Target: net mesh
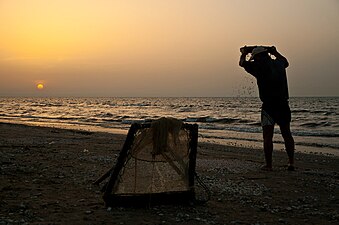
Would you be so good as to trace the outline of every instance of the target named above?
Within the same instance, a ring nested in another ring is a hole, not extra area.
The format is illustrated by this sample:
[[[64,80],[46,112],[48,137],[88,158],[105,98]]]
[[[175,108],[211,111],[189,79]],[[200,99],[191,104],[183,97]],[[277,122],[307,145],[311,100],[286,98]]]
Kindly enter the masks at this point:
[[[178,192],[190,190],[188,179],[189,159],[189,155],[190,149],[189,144],[190,138],[188,130],[182,128],[182,122],[174,119],[161,119],[151,124],[151,128],[145,128],[141,129],[136,133],[123,168],[120,172],[116,183],[112,191],[113,194],[124,195],[143,194],[169,192]]]

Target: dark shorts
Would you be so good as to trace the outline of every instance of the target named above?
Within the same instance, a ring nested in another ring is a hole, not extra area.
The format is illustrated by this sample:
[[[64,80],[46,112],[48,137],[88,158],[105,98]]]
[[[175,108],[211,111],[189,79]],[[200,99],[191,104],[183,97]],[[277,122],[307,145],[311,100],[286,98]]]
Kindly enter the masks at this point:
[[[263,103],[261,113],[261,124],[262,126],[273,125],[276,123],[279,125],[286,125],[290,123],[291,121],[291,111],[288,102],[284,102],[282,103],[277,103],[271,104]]]

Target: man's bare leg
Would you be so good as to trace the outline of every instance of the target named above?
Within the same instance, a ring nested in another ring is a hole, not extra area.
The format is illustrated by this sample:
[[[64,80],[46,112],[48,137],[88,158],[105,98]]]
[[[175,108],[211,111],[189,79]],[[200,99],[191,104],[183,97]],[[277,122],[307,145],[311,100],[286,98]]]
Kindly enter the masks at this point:
[[[285,124],[287,125],[280,125],[280,128],[282,136],[284,140],[285,145],[285,149],[287,153],[289,160],[289,166],[291,166],[291,170],[295,169],[294,168],[294,155],[295,145],[294,140],[291,133],[290,128],[290,124]]]
[[[264,147],[264,151],[266,164],[263,169],[272,170],[272,162],[273,144],[273,139],[274,129],[274,125],[267,125],[262,127],[263,131]]]

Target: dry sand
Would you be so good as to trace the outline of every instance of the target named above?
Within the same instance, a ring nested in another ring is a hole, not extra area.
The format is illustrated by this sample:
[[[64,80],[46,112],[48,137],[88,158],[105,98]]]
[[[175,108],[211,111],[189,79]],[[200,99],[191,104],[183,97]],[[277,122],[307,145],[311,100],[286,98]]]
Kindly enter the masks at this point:
[[[193,224],[339,224],[339,157],[332,156],[296,153],[297,170],[293,172],[286,171],[285,165],[287,160],[286,153],[278,151],[274,151],[274,172],[259,171],[263,156],[261,151],[206,143],[199,143],[197,159],[197,173],[211,191],[211,198],[206,204],[159,206],[144,208],[126,208],[118,207],[107,210],[104,206],[99,187],[90,184],[112,166],[125,140],[125,135],[69,130],[0,123],[0,156],[1,166],[0,224]],[[207,198],[202,188],[197,185],[197,199]]]

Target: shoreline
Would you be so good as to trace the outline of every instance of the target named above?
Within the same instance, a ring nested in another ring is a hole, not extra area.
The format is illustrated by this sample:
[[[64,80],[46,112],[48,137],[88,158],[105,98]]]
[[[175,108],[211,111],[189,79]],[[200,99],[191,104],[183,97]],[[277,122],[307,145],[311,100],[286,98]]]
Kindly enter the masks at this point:
[[[232,132],[226,130],[224,131],[217,131],[217,132],[209,130],[202,133],[200,128],[199,130],[199,142],[210,143],[221,145],[243,148],[247,148],[251,149],[262,150],[262,141],[259,142],[254,140],[244,140],[247,138],[240,138],[244,136],[242,132],[239,136],[238,134],[233,137],[227,138],[226,135],[232,133]],[[24,121],[15,121],[0,119],[0,124],[16,124],[29,126],[44,127],[55,128],[60,129],[75,130],[87,132],[99,132],[115,134],[123,135],[127,135],[129,129],[109,128],[94,126],[77,124],[59,123]],[[323,155],[334,156],[339,157],[339,149],[333,148],[313,146],[309,146],[299,145],[296,141],[296,152],[308,154]],[[280,134],[274,134],[274,151],[284,151],[284,147],[283,140]],[[252,133],[245,133],[250,137],[254,134]],[[213,133],[215,134],[211,137],[209,136]],[[215,136],[220,136],[220,138],[215,138]],[[293,138],[298,139],[298,136]],[[261,133],[254,135],[261,135]]]
[[[296,153],[296,171],[288,172],[285,167],[287,160],[286,152],[275,151],[273,156],[274,164],[274,172],[260,171],[263,160],[262,152],[253,149],[220,145],[212,143],[198,143],[196,171],[211,193],[211,198],[206,204],[185,206],[180,205],[160,206],[151,206],[147,208],[119,207],[107,210],[104,206],[100,190],[102,186],[93,186],[92,182],[113,166],[127,135],[72,130],[0,123],[1,199],[0,222],[6,224],[132,224],[262,224],[338,224],[339,220],[338,201],[339,157],[331,156]],[[195,187],[197,199],[204,199],[206,195],[201,187],[196,183]]]

